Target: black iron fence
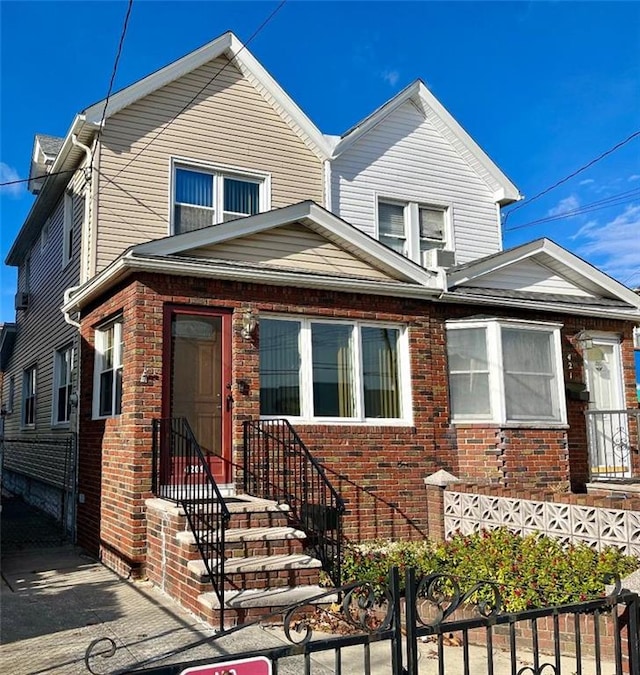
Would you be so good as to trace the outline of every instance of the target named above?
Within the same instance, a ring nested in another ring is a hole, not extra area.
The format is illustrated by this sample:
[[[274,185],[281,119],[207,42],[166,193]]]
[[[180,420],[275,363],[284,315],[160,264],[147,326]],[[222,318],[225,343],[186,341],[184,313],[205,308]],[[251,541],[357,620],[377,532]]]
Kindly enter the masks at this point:
[[[341,583],[341,563],[342,515],[345,509],[344,502],[327,477],[322,467],[309,451],[289,422],[283,418],[275,420],[249,421],[244,422],[244,489],[247,494],[288,504],[291,510],[291,515],[307,533],[309,543],[336,585]]]
[[[447,575],[437,574],[416,580],[413,569],[407,570],[403,579],[395,568],[383,590],[368,583],[354,583],[339,589],[343,598],[339,610],[333,609],[341,624],[340,635],[314,631],[316,626],[325,627],[326,621],[317,621],[318,610],[307,602],[289,607],[282,614],[265,616],[263,623],[279,618],[278,639],[268,642],[269,631],[262,631],[254,650],[238,653],[220,647],[219,656],[168,665],[159,664],[203,645],[215,646],[218,640],[255,627],[257,622],[233,628],[126,668],[108,670],[109,659],[119,651],[111,638],[96,639],[86,650],[85,663],[92,673],[144,673],[148,675],[179,675],[189,668],[188,672],[217,673],[321,673],[379,675],[457,674],[472,675],[587,675],[640,675],[639,596],[616,587],[608,596],[576,604],[527,610],[516,613],[503,612],[498,584],[481,581],[466,593],[460,592],[457,580]],[[334,590],[314,600],[327,603],[334,598]],[[232,663],[243,662],[243,669],[234,670]],[[246,665],[256,660],[255,671]]]
[[[220,625],[224,625],[225,545],[225,534],[230,518],[230,513],[213,475],[208,461],[196,439],[186,418],[153,419],[153,491],[157,496],[180,504],[183,508],[207,573],[220,604]]]

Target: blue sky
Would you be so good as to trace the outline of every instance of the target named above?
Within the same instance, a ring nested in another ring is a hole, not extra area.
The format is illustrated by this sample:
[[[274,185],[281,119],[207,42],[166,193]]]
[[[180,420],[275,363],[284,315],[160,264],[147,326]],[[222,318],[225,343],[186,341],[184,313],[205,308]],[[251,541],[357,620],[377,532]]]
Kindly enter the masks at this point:
[[[528,198],[533,196],[640,129],[640,2],[612,2],[307,2],[290,0],[251,44],[249,48],[324,133],[339,134],[419,77]],[[105,97],[127,2],[10,2],[0,1],[1,82],[0,123],[0,182],[27,176],[34,133],[64,136],[76,112]],[[510,215],[505,228],[505,248],[545,235],[631,286],[640,286],[640,138],[635,139],[579,176]],[[277,2],[158,2],[135,0],[116,82],[119,89],[231,29],[245,42]],[[22,186],[0,189],[0,250],[3,260],[34,198]],[[2,266],[0,321],[12,321],[16,270]],[[566,217],[567,212],[612,198],[605,208]],[[530,222],[555,215],[564,217],[530,226]]]

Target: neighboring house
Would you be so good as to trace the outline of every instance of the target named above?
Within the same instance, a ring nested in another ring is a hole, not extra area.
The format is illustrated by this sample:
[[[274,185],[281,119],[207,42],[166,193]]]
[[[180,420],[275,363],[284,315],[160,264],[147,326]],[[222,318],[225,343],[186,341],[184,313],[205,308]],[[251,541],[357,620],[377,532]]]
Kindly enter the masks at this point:
[[[100,135],[104,101],[78,115],[49,169],[88,169],[46,179],[7,260],[20,268],[17,331],[6,374],[18,385],[19,408],[7,416],[7,435],[16,441],[78,430],[77,539],[120,572],[148,573],[158,581],[156,551],[175,512],[156,518],[157,504],[145,500],[183,481],[198,468],[165,455],[166,439],[152,421],[186,417],[221,489],[231,496],[251,489],[247,466],[255,441],[280,448],[279,463],[304,444],[346,502],[343,533],[347,539],[425,536],[431,518],[422,479],[442,468],[462,478],[517,487],[525,484],[568,485],[581,492],[592,479],[640,476],[637,456],[623,452],[604,411],[630,407],[635,391],[632,330],[640,318],[640,297],[554,243],[543,239],[502,252],[499,208],[519,198],[517,190],[420,83],[413,84],[341,138],[323,136],[238,41],[230,33],[110,97]],[[12,486],[25,491],[39,476],[14,453]],[[274,440],[275,418],[294,426],[285,449]],[[637,438],[632,422],[620,414],[617,430]],[[40,165],[49,160],[40,143],[33,158]]]

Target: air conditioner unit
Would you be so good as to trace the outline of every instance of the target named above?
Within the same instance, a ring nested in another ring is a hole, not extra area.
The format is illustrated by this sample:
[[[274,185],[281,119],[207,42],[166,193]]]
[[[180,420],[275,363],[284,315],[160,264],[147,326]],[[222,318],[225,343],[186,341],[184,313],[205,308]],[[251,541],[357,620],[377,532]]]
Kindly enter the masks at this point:
[[[15,296],[15,310],[24,310],[28,308],[29,302],[29,292],[18,292]]]
[[[443,268],[447,268],[452,267],[455,263],[455,252],[436,248],[422,251],[422,266],[428,269]]]

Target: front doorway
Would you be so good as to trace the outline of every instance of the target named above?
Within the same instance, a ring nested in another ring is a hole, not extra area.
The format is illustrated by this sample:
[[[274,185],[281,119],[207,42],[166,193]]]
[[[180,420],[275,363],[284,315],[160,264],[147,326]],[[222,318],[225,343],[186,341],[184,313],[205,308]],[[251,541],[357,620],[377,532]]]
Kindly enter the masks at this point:
[[[191,308],[167,307],[165,315],[165,364],[169,364],[165,380],[164,417],[185,418],[206,458],[214,478],[218,484],[226,484],[231,482],[231,417],[233,401],[231,394],[231,313],[219,310],[195,310]],[[174,485],[184,483],[184,472],[197,470],[174,457],[170,465],[164,464],[166,468],[162,483]]]
[[[587,413],[591,471],[592,478],[623,478],[631,475],[631,459],[628,424],[625,409],[624,387],[620,343],[616,337],[593,338],[593,345],[584,351],[585,366],[589,395],[589,409]]]

